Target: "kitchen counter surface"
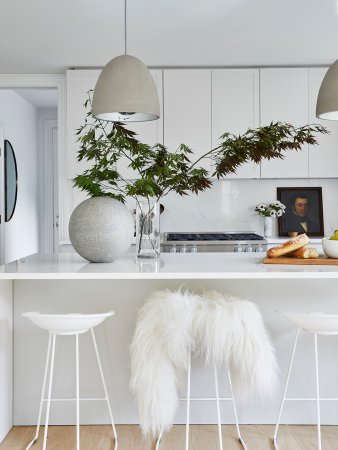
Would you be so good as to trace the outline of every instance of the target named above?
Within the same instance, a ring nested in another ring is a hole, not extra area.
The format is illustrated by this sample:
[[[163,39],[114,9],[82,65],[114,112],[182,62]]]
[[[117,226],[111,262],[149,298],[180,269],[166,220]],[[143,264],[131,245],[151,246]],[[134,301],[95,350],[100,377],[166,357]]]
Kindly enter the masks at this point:
[[[338,266],[312,265],[268,265],[262,263],[265,254],[230,253],[162,254],[158,260],[137,260],[133,252],[129,252],[126,257],[117,260],[112,263],[90,263],[74,253],[63,253],[51,255],[36,254],[0,267],[0,279],[160,279],[263,279],[267,279],[338,278]]]

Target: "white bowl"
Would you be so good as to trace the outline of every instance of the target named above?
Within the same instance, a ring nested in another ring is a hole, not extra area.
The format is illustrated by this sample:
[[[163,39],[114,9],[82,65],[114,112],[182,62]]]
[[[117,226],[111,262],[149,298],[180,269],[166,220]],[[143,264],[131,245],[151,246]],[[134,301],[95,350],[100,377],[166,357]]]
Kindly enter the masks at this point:
[[[323,238],[322,240],[322,244],[323,250],[326,256],[330,258],[338,258],[338,240],[331,240],[328,238]]]

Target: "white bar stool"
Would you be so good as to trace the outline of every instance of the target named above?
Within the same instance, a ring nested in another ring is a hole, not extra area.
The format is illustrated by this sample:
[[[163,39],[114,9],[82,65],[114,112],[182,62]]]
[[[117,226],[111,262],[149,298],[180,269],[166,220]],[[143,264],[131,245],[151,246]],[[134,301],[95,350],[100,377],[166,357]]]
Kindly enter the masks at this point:
[[[219,397],[218,371],[216,366],[213,367],[214,375],[215,393],[215,397],[191,397],[190,387],[191,383],[191,354],[190,354],[187,371],[187,383],[186,398],[180,398],[179,401],[186,401],[186,422],[185,445],[185,450],[189,450],[189,441],[190,433],[189,435],[190,421],[190,401],[215,401],[217,409],[217,417],[218,433],[219,449],[223,450],[222,427],[220,411],[220,401],[231,401],[232,403],[234,413],[237,435],[238,439],[244,450],[247,450],[246,445],[241,435],[239,425],[237,411],[233,393],[230,373],[228,369],[226,371],[231,394],[231,397]],[[162,437],[162,432],[156,442],[155,450],[159,450]]]
[[[43,450],[47,449],[46,448],[48,433],[48,426],[50,406],[50,401],[67,401],[71,400],[76,402],[76,449],[80,450],[80,425],[79,400],[102,400],[107,402],[108,409],[111,421],[114,437],[114,450],[118,448],[118,440],[110,403],[97,346],[93,328],[101,323],[107,318],[115,314],[113,311],[105,313],[93,314],[41,314],[37,312],[28,312],[21,315],[28,318],[37,326],[49,332],[49,339],[43,381],[37,424],[36,433],[33,439],[25,449],[28,450],[38,440],[42,411],[43,403],[46,402],[46,414],[43,444]],[[51,396],[53,376],[56,337],[56,335],[75,335],[76,361],[76,394],[75,398],[66,399],[52,399]],[[101,398],[79,398],[79,334],[85,333],[90,330],[96,355],[98,366],[102,381],[105,397]],[[47,398],[44,398],[47,378],[48,369],[49,367],[48,391]]]
[[[311,313],[289,313],[281,312],[280,314],[298,327],[295,340],[285,385],[277,422],[274,434],[274,448],[278,450],[277,437],[283,406],[285,401],[316,401],[317,407],[317,432],[318,450],[322,449],[321,442],[320,415],[320,401],[338,401],[338,398],[320,398],[319,389],[318,360],[318,356],[317,335],[338,335],[338,315],[333,314]],[[301,329],[313,334],[314,338],[315,362],[316,386],[316,398],[286,398],[286,393],[289,381],[300,331]]]

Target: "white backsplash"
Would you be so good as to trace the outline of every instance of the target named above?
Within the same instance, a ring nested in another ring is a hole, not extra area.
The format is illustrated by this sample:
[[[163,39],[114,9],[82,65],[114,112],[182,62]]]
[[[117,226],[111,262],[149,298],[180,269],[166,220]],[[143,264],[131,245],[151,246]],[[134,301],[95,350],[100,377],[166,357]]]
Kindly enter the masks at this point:
[[[257,215],[254,211],[255,206],[259,203],[271,202],[277,199],[277,187],[322,187],[324,224],[324,234],[328,235],[338,228],[338,179],[267,179],[247,180],[243,179],[233,180],[215,180],[212,188],[198,195],[191,194],[182,197],[177,194],[172,193],[164,197],[161,202],[166,209],[161,216],[161,232],[176,231],[251,231],[263,235],[263,218]],[[87,197],[84,193],[72,188],[72,183],[69,183],[70,196],[73,200],[73,204],[69,204],[69,216],[75,206]],[[132,199],[127,202],[127,206],[132,210],[136,207],[136,203]],[[273,225],[273,235],[278,236],[277,218]]]
[[[338,226],[338,179],[301,179],[245,180],[227,180],[215,181],[212,188],[198,195],[190,195],[182,197],[176,194],[171,194],[163,198],[161,202],[165,207],[165,211],[161,216],[161,231],[252,231],[263,235],[263,218],[254,213],[254,207],[259,203],[271,202],[277,199],[277,187],[322,187],[324,224],[325,235],[331,234]],[[278,235],[277,218],[273,225],[273,235]]]

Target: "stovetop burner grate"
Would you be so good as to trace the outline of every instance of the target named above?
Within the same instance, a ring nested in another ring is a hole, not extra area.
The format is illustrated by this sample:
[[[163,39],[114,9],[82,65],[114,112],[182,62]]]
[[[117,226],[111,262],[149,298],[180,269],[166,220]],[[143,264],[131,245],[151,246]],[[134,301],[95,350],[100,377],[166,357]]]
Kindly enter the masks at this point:
[[[166,241],[227,241],[231,241],[264,240],[264,238],[254,233],[168,233],[166,236]]]

